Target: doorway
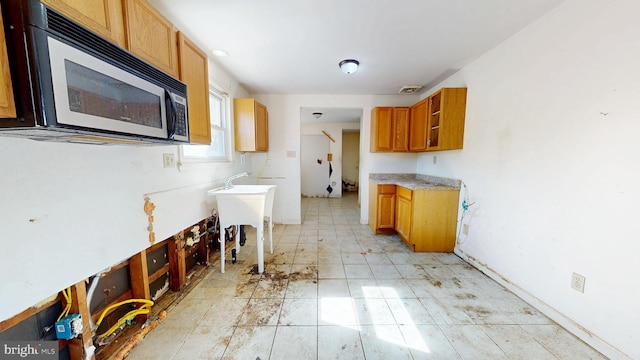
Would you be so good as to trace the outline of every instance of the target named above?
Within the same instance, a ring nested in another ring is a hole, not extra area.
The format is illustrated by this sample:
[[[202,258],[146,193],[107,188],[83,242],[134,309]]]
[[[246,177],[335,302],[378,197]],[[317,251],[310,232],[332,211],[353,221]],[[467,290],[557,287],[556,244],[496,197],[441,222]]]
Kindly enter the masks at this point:
[[[342,197],[345,187],[350,194],[358,193],[359,188],[358,183],[360,176],[359,158],[360,152],[360,128],[363,115],[363,108],[301,108],[300,117],[301,139],[300,143],[301,161],[301,196],[317,196]],[[323,145],[316,144],[312,137],[317,139],[324,137]],[[320,186],[319,181],[325,181],[324,186]],[[318,149],[310,149],[314,143]],[[322,195],[318,194],[318,189],[322,189]],[[306,159],[307,155],[312,156]],[[328,149],[324,144],[328,144]],[[345,138],[347,143],[345,147]]]
[[[359,192],[359,168],[360,130],[343,130],[342,139],[342,190],[343,196],[346,194]]]

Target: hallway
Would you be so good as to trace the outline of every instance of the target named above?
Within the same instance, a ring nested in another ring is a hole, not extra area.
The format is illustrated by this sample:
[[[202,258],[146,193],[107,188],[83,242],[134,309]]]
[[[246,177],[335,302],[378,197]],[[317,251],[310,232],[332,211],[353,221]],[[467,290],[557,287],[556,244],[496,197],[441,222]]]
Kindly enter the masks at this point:
[[[356,195],[348,193],[343,198],[302,198],[303,225],[275,225],[274,230],[274,254],[265,253],[265,274],[255,275],[255,231],[249,227],[246,244],[242,249],[237,264],[226,263],[226,273],[220,273],[219,263],[213,264],[209,273],[131,353],[127,359],[262,359],[503,359],[606,359],[598,353],[492,280],[452,254],[434,253],[412,253],[397,236],[374,236],[368,226],[359,224],[359,209]]]

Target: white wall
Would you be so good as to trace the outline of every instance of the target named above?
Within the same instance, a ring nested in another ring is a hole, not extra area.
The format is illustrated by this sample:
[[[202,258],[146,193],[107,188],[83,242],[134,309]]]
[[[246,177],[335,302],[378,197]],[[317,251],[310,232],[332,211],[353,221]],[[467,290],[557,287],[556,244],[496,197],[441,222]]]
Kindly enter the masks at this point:
[[[335,140],[333,141],[329,140],[330,152],[332,155],[332,164],[333,172],[329,180],[333,188],[333,191],[329,197],[342,197],[342,183],[343,153],[343,130],[355,130],[360,128],[360,122],[345,122],[343,123],[325,123],[327,124],[317,123],[305,124],[301,125],[301,135],[311,135],[320,134],[324,135],[321,131],[325,131]],[[304,166],[300,169],[304,172]]]
[[[588,342],[610,357],[640,359],[640,285],[640,268],[636,266],[640,245],[635,227],[640,199],[640,170],[638,159],[638,133],[640,129],[640,21],[640,2],[633,0],[600,1],[596,0],[569,0],[433,89],[445,86],[468,86],[468,98],[464,150],[419,155],[417,172],[461,179],[467,184],[470,201],[475,202],[463,223],[470,225],[468,238],[462,237],[456,250],[530,301],[538,304],[563,325],[579,334]],[[572,271],[587,276],[584,295],[570,288]],[[432,164],[433,154],[438,156],[437,166]]]
[[[370,172],[416,172],[416,154],[386,154],[369,152],[370,116],[371,109],[376,106],[408,106],[418,101],[418,95],[395,95],[389,96],[367,95],[301,95],[257,94],[256,99],[267,106],[269,114],[269,153],[253,155],[254,170],[258,171],[267,156],[271,161],[271,166],[264,167],[263,174],[270,176],[286,178],[278,182],[279,185],[274,202],[274,222],[296,224],[301,223],[300,199],[300,136],[301,132],[300,117],[301,108],[317,107],[344,108],[363,108],[363,116],[360,126],[361,135],[360,154],[360,189],[365,195],[368,191],[368,178]],[[361,196],[361,219],[364,224],[368,219],[368,196]],[[296,157],[287,157],[287,151],[295,151]]]
[[[163,168],[162,153],[173,153],[178,160],[178,146],[131,147],[127,146],[102,146],[37,142],[32,140],[0,137],[0,170],[0,221],[2,250],[0,254],[0,282],[4,296],[0,299],[0,321],[8,318],[71,285],[127,258],[149,246],[146,215],[143,210],[144,197],[148,196],[156,206],[154,228],[157,242],[210,215],[211,206],[206,200],[206,190],[219,185],[224,177],[243,170],[239,162],[220,164],[191,164],[176,168]],[[246,91],[215,65],[210,66],[211,80],[233,96],[246,96]]]
[[[301,137],[301,149],[300,153],[301,171],[301,193],[302,197],[327,197],[330,193],[326,190],[330,184],[330,164],[327,160],[327,154],[330,153],[329,145],[330,141],[325,135],[303,135]]]

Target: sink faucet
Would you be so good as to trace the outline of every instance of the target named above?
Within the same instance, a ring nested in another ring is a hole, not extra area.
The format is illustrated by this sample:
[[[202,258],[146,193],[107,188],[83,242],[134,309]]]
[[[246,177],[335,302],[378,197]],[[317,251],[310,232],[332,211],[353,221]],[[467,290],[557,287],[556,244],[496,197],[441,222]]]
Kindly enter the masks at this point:
[[[247,176],[249,176],[249,174],[248,172],[244,172],[242,173],[230,176],[224,180],[224,189],[229,189],[233,187],[232,181],[239,178]]]

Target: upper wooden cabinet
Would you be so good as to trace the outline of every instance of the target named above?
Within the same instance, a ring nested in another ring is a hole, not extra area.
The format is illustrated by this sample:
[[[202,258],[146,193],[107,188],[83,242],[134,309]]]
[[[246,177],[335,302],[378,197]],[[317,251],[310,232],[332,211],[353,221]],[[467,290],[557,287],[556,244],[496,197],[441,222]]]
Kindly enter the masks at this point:
[[[409,119],[410,109],[407,107],[394,107],[393,116],[394,122],[393,131],[394,129],[393,138],[393,151],[398,152],[404,152],[409,151]]]
[[[266,106],[251,98],[236,98],[234,101],[234,128],[235,150],[242,152],[263,152],[268,151],[269,140],[268,139],[268,114]]]
[[[104,38],[113,42],[123,48],[126,48],[126,41],[124,24],[123,20],[124,18],[122,4],[122,0],[42,0],[43,3],[72,19],[100,35]]]
[[[187,92],[190,140],[191,143],[209,145],[211,141],[210,107],[209,100],[208,67],[208,62],[206,54],[200,49],[182,33],[178,31],[179,70],[180,80],[184,82],[187,86]]]
[[[393,112],[393,107],[375,107],[371,113],[371,133],[370,152],[387,152],[392,151],[392,147],[393,119],[392,120]]]
[[[464,128],[466,107],[466,100],[467,88],[444,88],[429,96],[429,104],[427,140],[427,150],[438,150],[463,149]]]
[[[427,126],[428,120],[427,116],[429,109],[429,99],[426,98],[411,106],[410,111],[409,134],[410,134],[409,147],[409,151],[425,151],[427,148],[426,144],[427,142]]]
[[[15,105],[10,71],[8,61],[8,57],[5,40],[4,27],[1,15],[1,8],[0,11],[0,88],[0,117],[7,118],[16,118],[16,109]]]
[[[371,152],[414,152],[461,149],[463,145],[467,88],[442,88],[409,108],[393,107],[377,107],[372,110],[371,121]]]
[[[409,107],[377,107],[372,110],[371,121],[371,137],[370,152],[404,152],[408,151],[409,127]]]
[[[128,50],[167,73],[178,78],[178,56],[176,34],[176,27],[163,16],[145,0],[126,0],[124,9],[125,13],[125,21],[127,32]]]

